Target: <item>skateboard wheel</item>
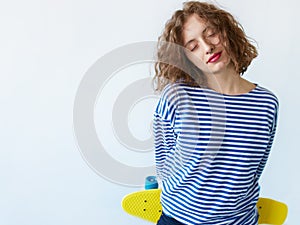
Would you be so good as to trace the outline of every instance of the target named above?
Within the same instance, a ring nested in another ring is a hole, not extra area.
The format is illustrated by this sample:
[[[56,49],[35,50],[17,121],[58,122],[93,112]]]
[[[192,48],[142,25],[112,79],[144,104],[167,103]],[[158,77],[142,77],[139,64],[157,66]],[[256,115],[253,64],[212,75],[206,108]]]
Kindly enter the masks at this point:
[[[147,178],[146,176],[145,183],[145,188],[146,190],[153,189],[157,189],[158,187],[158,183],[156,179],[156,176],[148,176]]]

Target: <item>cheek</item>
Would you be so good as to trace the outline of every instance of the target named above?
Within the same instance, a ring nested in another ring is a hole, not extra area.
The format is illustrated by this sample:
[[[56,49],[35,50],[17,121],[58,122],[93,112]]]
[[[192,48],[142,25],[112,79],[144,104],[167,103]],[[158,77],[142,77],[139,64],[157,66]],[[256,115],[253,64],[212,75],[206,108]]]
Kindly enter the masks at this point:
[[[185,54],[189,61],[191,62],[200,69],[202,70],[203,69],[206,67],[206,63],[202,57],[201,56],[201,52],[199,51],[192,52],[190,51],[186,51]]]
[[[188,60],[194,64],[198,61],[197,59],[199,58],[194,54],[190,52],[189,52],[185,54],[187,55],[185,56],[189,59]]]

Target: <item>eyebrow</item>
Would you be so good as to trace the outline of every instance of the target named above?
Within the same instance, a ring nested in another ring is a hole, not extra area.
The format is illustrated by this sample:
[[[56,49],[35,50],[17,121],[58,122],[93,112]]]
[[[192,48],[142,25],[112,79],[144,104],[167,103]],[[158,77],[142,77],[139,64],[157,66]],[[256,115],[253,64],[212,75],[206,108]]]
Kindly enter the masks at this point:
[[[188,47],[186,46],[195,40],[194,38],[190,40],[184,45],[184,47]],[[202,34],[206,32],[209,27],[210,29],[210,26],[206,26],[204,30],[203,29]]]

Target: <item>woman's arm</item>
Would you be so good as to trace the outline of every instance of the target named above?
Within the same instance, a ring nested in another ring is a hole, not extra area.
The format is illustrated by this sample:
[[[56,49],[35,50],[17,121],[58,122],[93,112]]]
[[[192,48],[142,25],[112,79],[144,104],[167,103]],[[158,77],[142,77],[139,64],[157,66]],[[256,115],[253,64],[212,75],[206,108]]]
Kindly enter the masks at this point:
[[[156,114],[155,115],[153,125],[154,137],[155,157],[156,165],[156,169],[157,175],[162,181],[166,174],[164,170],[166,155],[174,148],[175,144],[176,138],[173,127],[171,126],[170,121],[164,120],[160,115]]]
[[[176,139],[176,135],[174,131],[175,112],[176,106],[170,102],[173,102],[169,91],[162,94],[162,95],[158,103],[154,114],[153,125],[154,147],[155,151],[155,155],[156,169],[157,175],[162,181],[167,174],[165,165],[166,161],[166,156],[175,146]]]
[[[276,131],[277,126],[278,108],[278,101],[277,104],[275,104],[274,114],[273,121],[271,129],[269,142],[263,157],[258,167],[256,175],[257,177],[257,179],[259,179],[263,171],[269,156],[271,148],[272,148],[273,143]]]

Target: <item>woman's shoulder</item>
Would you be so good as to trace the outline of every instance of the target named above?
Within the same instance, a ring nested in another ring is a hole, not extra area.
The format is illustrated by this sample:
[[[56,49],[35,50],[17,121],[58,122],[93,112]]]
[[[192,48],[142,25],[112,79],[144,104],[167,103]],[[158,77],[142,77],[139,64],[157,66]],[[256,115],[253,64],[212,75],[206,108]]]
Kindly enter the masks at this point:
[[[171,98],[175,96],[179,92],[184,89],[184,84],[182,83],[175,82],[177,83],[169,83],[165,86],[161,92],[161,97],[164,98]]]
[[[195,87],[193,87],[185,83],[177,82],[173,83],[170,83],[165,86],[160,93],[160,101],[169,104],[174,105],[178,105],[180,102],[180,100],[185,98],[195,91]]]
[[[202,88],[198,86],[194,86],[183,82],[176,82],[174,83],[170,83],[166,85],[163,89],[161,93],[163,95],[170,95],[182,92],[186,92],[197,91],[202,90]]]
[[[256,89],[256,93],[263,97],[267,98],[268,99],[278,106],[279,102],[277,95],[271,90],[269,88],[262,86],[258,84],[257,85]]]

